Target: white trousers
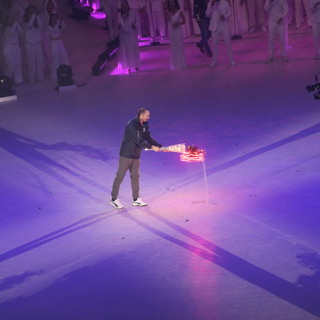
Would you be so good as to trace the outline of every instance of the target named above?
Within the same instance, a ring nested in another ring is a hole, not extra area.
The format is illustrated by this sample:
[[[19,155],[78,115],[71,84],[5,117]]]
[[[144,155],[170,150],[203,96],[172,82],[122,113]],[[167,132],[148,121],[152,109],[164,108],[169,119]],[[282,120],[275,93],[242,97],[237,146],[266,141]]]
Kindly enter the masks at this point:
[[[52,62],[52,58],[50,52],[50,38],[48,32],[45,30],[41,30],[41,45],[42,45],[44,69],[47,75],[48,73],[49,75],[50,67]]]
[[[314,41],[316,54],[317,57],[320,57],[320,24],[314,23],[313,22],[312,28]]]
[[[57,77],[57,68],[62,64],[70,65],[69,64],[69,59],[62,40],[51,40],[50,46],[51,52],[52,61],[51,66],[51,79],[56,79]]]
[[[265,16],[264,5],[265,1],[263,0],[247,0],[248,18],[250,27],[253,27],[257,25],[261,26],[266,24],[265,20]]]
[[[287,20],[289,25],[291,24],[294,19],[294,1],[296,0],[287,0],[288,4],[288,8],[289,8],[287,16]]]
[[[183,13],[185,17],[185,24],[183,25],[181,25],[183,37],[184,38],[190,37],[192,33],[192,30],[190,20],[190,9],[191,5],[190,0],[178,0],[181,10]]]
[[[118,10],[117,6],[113,5],[110,5],[105,8],[106,15],[106,19],[108,27],[109,35],[111,39],[117,37],[118,33],[118,28],[119,30],[118,23]]]
[[[4,59],[5,65],[4,70],[6,75],[10,77],[14,82],[18,84],[23,82],[22,73],[22,65],[21,50],[19,44],[5,44],[3,50]]]
[[[296,23],[302,23],[304,19],[303,16],[304,10],[305,12],[307,17],[307,21],[310,23],[311,20],[310,17],[309,0],[295,0],[295,19]]]
[[[280,24],[278,24],[276,20],[270,20],[269,23],[269,57],[272,58],[274,57],[275,47],[276,36],[278,35],[280,44],[281,51],[281,55],[282,57],[286,57],[286,22],[284,18]]]
[[[131,11],[133,11],[136,17],[136,29],[139,37],[143,36],[142,35],[141,24],[140,13],[140,9],[138,8],[131,8]]]
[[[228,56],[230,63],[233,63],[234,61],[231,43],[231,38],[229,29],[227,24],[222,24],[218,26],[216,31],[212,31],[212,35],[213,51],[212,50],[213,56],[213,64],[216,64],[218,56],[218,51],[220,38],[222,37],[225,43],[227,51]]]
[[[44,80],[43,63],[43,52],[41,43],[33,44],[27,42],[25,45],[26,49],[27,62],[28,70],[28,80],[31,82],[35,82],[35,80],[39,81],[43,81]]]
[[[155,37],[157,28],[161,37],[165,37],[166,34],[165,29],[165,21],[164,14],[163,10],[156,10],[156,11],[150,8],[150,4],[149,1],[146,5],[147,12],[149,23],[150,33],[151,37]],[[151,5],[152,7],[152,2]]]
[[[241,1],[242,0],[231,0],[230,3],[232,10],[232,15],[229,20],[230,22],[230,26],[232,34],[233,35],[240,35],[248,31],[248,22],[247,11],[245,5],[245,4],[240,5]]]

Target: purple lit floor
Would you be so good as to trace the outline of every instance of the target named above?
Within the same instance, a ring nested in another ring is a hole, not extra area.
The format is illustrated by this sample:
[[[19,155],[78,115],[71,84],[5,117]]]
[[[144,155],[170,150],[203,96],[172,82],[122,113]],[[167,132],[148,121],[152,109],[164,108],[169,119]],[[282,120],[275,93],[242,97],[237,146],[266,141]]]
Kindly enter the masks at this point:
[[[68,21],[67,45],[76,78],[84,86],[65,92],[54,91],[55,82],[21,86],[18,90],[18,101],[0,104],[1,213],[0,236],[0,320],[229,320],[309,320],[320,318],[320,147],[320,103],[305,91],[305,86],[313,82],[315,74],[320,73],[320,62],[313,60],[314,52],[310,31],[306,28],[290,35],[289,63],[265,64],[267,42],[265,34],[258,34],[233,42],[237,67],[230,67],[224,57],[224,46],[221,42],[220,63],[216,68],[209,68],[210,60],[200,54],[192,41],[185,45],[189,69],[174,73],[168,69],[168,45],[141,48],[142,66],[141,73],[126,75],[115,70],[116,60],[111,62],[100,76],[91,76],[91,67],[105,47],[106,34],[97,23]],[[176,153],[143,152],[141,171],[141,197],[150,204],[146,208],[131,207],[129,176],[123,182],[120,198],[127,208],[118,212],[106,204],[117,166],[118,152],[126,122],[133,117],[139,106],[148,106],[151,111],[150,125],[154,137],[165,145],[180,143],[193,144],[207,150],[206,168],[200,163],[181,163]],[[207,174],[207,190],[204,177],[204,168]]]

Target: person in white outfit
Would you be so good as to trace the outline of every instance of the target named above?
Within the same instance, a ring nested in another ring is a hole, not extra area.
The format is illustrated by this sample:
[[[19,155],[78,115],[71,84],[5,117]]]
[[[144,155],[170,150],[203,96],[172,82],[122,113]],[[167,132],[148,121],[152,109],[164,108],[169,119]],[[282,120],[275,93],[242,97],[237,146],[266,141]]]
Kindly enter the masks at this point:
[[[138,43],[138,39],[136,23],[136,17],[133,11],[130,10],[129,4],[127,0],[122,0],[120,9],[119,22],[119,67],[123,69],[127,69],[128,73],[134,68],[137,71],[139,71],[140,65],[140,57]]]
[[[166,13],[168,24],[168,29],[170,44],[170,68],[174,70],[177,69],[181,69],[186,68],[186,64],[184,51],[183,44],[183,37],[181,25],[185,24],[185,18],[183,13],[180,8],[178,0],[167,0],[167,9]]]
[[[305,14],[307,19],[307,23],[310,28],[311,25],[310,8],[309,4],[310,0],[295,0],[295,15],[296,29],[298,29],[300,27],[304,20],[304,12]]]
[[[235,66],[236,64],[234,60],[233,55],[231,44],[231,39],[229,27],[229,19],[231,15],[231,10],[229,2],[226,0],[211,0],[207,6],[206,15],[211,18],[210,20],[209,29],[212,33],[213,49],[213,58],[212,63],[210,66],[214,67],[217,63],[218,49],[220,37],[222,36],[226,45],[228,57],[231,65]]]
[[[44,57],[44,61],[45,69],[49,75],[51,72],[52,58],[51,54],[50,43],[50,39],[47,28],[43,28],[41,30],[42,46]],[[58,10],[57,4],[55,0],[44,0],[42,4],[41,14],[40,16],[45,25],[47,26],[49,22],[50,16],[53,14],[57,14]]]
[[[57,79],[57,68],[63,64],[68,65],[69,61],[67,53],[63,43],[62,36],[62,29],[66,27],[64,21],[60,20],[59,19],[57,14],[52,14],[50,17],[48,27],[48,32],[50,40],[50,48],[52,60],[50,74],[52,79]]]
[[[309,7],[311,15],[312,27],[314,41],[316,54],[315,57],[316,60],[320,60],[320,0],[310,0]]]
[[[183,38],[191,37],[192,31],[190,20],[190,13],[191,7],[190,0],[178,0],[180,8],[185,18],[185,22],[182,26],[181,24]]]
[[[24,14],[25,5],[24,0],[17,1],[9,0],[2,0],[2,8],[5,9],[6,13],[6,14],[10,14],[13,17],[14,21],[21,22]]]
[[[164,6],[162,0],[146,0],[146,8],[149,24],[151,38],[152,36],[155,40],[157,29],[162,39],[166,37],[166,31],[164,12]]]
[[[118,19],[119,11],[118,0],[101,0],[100,3],[106,14],[106,23],[108,28],[109,34],[109,36],[111,40],[117,37],[118,35]]]
[[[35,6],[30,6],[26,8],[22,26],[25,36],[25,46],[27,59],[28,73],[28,78],[29,82],[35,82],[35,80],[42,82],[44,80],[43,63],[43,51],[41,43],[42,42],[41,35],[41,30],[44,26],[44,25],[38,14]]]
[[[255,31],[255,27],[259,25],[262,30],[262,31],[267,32],[265,17],[264,6],[264,0],[243,0],[240,2],[246,2],[248,12],[249,28],[249,33],[253,33]]]
[[[231,32],[233,36],[241,36],[242,34],[247,32],[248,28],[248,23],[247,12],[246,7],[243,1],[244,0],[230,0],[230,4],[232,11],[232,15],[230,19],[230,24]]]
[[[18,0],[20,1],[12,0],[0,0],[0,30],[1,28],[0,35],[0,74],[4,74],[4,63],[5,63],[3,55],[3,51],[2,49],[4,45],[3,43],[2,30],[4,21],[7,15],[13,16],[12,17],[15,22],[21,23],[24,13],[25,5],[25,1],[27,0]]]
[[[130,8],[134,13],[136,17],[136,21],[138,36],[139,40],[142,36],[141,24],[140,13],[140,9],[142,9],[143,8],[145,4],[143,0],[128,0]]]
[[[275,43],[276,37],[278,34],[280,43],[281,51],[281,57],[282,61],[286,62],[288,61],[286,51],[286,19],[288,12],[288,5],[287,0],[266,0],[265,7],[265,11],[268,12],[269,18],[269,58],[265,61],[268,63],[274,61]]]
[[[294,1],[296,0],[287,0],[288,4],[288,9],[289,7],[288,11],[287,20],[289,26],[294,20]]]
[[[4,21],[3,28],[3,50],[4,62],[5,66],[4,68],[5,74],[11,78],[17,85],[23,84],[22,71],[22,63],[20,41],[20,37],[22,34],[22,30],[19,24],[15,21],[11,15],[7,15]]]
[[[293,21],[294,9],[294,3],[293,5],[294,0],[287,0],[288,6],[288,13],[286,17],[286,26],[285,35],[286,47],[287,49],[291,49],[292,47],[289,42],[289,26],[292,22]]]
[[[42,9],[44,14],[46,18],[46,20],[49,20],[51,14],[57,14],[58,12],[58,8],[57,4],[55,0],[44,0],[43,3]]]

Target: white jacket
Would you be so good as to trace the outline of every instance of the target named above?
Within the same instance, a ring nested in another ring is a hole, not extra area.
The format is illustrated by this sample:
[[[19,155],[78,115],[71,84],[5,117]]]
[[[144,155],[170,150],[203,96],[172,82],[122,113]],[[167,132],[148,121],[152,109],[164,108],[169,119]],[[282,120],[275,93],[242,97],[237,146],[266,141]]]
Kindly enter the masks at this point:
[[[228,21],[231,15],[232,14],[230,5],[228,1],[224,0],[220,0],[219,2],[216,2],[212,5],[211,1],[208,3],[206,11],[206,16],[211,17],[209,26],[209,30],[213,32],[217,30],[218,26],[219,25],[223,25],[228,26],[229,22]],[[226,18],[223,20],[221,20],[220,16],[222,15]]]
[[[280,18],[284,19],[287,16],[288,12],[288,5],[287,0],[266,0],[265,5],[265,12],[266,10],[269,14],[269,20],[272,21],[276,21],[280,19]]]
[[[29,22],[23,22],[22,25],[21,25],[24,30],[25,34],[25,41],[28,43],[32,44],[36,44],[41,43],[42,39],[41,38],[41,30],[44,26],[44,25],[41,19],[38,15],[34,14],[33,14],[30,19]],[[33,25],[36,20],[37,22],[38,27],[36,29]]]
[[[10,26],[5,27],[3,31],[4,40],[4,44],[7,45],[19,45],[19,35],[22,34],[22,30],[20,26],[17,22],[14,22],[13,26],[10,27]]]

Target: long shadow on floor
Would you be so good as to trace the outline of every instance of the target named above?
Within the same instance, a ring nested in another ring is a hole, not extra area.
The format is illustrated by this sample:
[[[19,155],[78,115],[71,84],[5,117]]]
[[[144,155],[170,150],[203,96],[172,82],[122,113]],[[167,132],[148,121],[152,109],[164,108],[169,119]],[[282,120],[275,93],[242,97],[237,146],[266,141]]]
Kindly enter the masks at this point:
[[[313,253],[309,253],[301,254],[297,255],[298,262],[305,267],[309,268],[314,273],[311,275],[302,275],[298,277],[297,286],[303,288],[308,288],[311,294],[314,291],[319,291],[320,289],[320,255],[315,252],[311,252]]]
[[[102,191],[106,191],[104,187],[89,179],[82,174],[76,172],[37,150],[74,151],[92,159],[106,160],[108,157],[104,151],[83,145],[71,145],[64,142],[56,143],[51,145],[45,144],[0,127],[0,147],[15,156],[28,163],[39,170],[45,173],[66,186],[75,190],[81,194],[92,199],[100,204],[101,200],[96,198],[80,187],[66,179],[62,174],[67,174],[77,178],[94,187]],[[69,167],[76,168],[72,163]]]
[[[27,281],[31,278],[35,276],[37,276],[43,274],[43,271],[38,270],[36,271],[27,271],[21,274],[11,276],[4,279],[0,280],[0,291],[3,291],[8,290]]]
[[[134,222],[143,228],[164,239],[182,247],[187,250],[221,267],[246,281],[247,281],[300,308],[316,316],[320,317],[320,290],[319,286],[314,286],[306,285],[301,280],[296,284],[291,283],[273,274],[250,263],[197,235],[187,230],[167,219],[155,213],[149,208],[141,208],[141,211],[160,221],[174,230],[200,244],[204,247],[208,249],[208,251],[198,247],[189,244],[183,241],[173,237],[132,216],[128,212],[122,213],[122,216]],[[319,266],[319,260],[316,265]],[[319,271],[316,275],[319,277]]]
[[[0,255],[0,263],[32,250],[55,240],[82,229],[88,227],[101,221],[111,217],[117,215],[117,213],[107,212],[95,214],[82,219],[65,227],[62,228],[45,235],[15,248],[1,254]]]
[[[207,169],[206,171],[207,175],[211,175],[224,170],[228,169],[251,159],[278,148],[290,143],[310,136],[316,134],[320,132],[320,124],[317,124],[288,137],[255,150],[239,157],[216,166]],[[200,174],[196,174],[184,180],[179,182],[175,187],[179,187],[183,186],[187,183],[189,183],[198,179],[202,178],[202,173]]]
[[[170,299],[170,292],[162,290],[152,274],[152,270],[145,270],[142,262],[146,253],[153,250],[153,244],[146,243],[144,250],[136,261],[131,255],[120,253],[94,265],[79,268],[61,277],[45,289],[31,296],[21,297],[1,304],[3,319],[13,320],[45,319],[91,319],[95,320],[108,319],[178,319],[195,319],[193,306],[188,303],[183,305],[183,300]],[[169,220],[155,213],[149,208],[140,208],[141,212],[152,217],[180,234],[200,244],[201,248],[171,236],[134,216],[125,209],[115,214],[131,221],[145,230],[210,262],[221,267],[240,278],[318,317],[320,316],[320,291],[318,286],[312,286],[301,279],[295,284],[289,282],[240,258],[209,241],[189,231]],[[81,220],[76,223],[54,232],[7,253],[1,258],[12,258],[27,251],[106,218],[105,214],[96,214]],[[312,256],[301,256],[300,260],[318,272],[319,268],[319,258]],[[37,275],[35,271],[30,271],[23,274],[19,279],[11,278],[2,281],[6,286],[3,290],[9,288],[13,281],[22,280],[22,284],[27,276]],[[175,286],[175,282],[170,281],[165,287],[174,290],[185,290]],[[176,309],[181,313],[173,314]]]

